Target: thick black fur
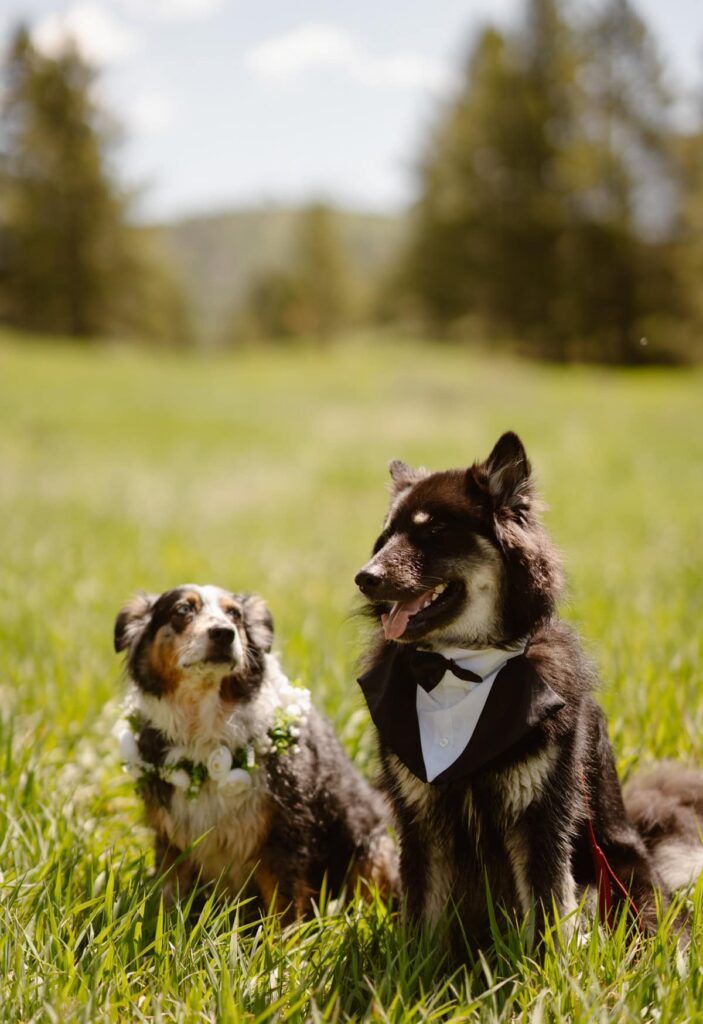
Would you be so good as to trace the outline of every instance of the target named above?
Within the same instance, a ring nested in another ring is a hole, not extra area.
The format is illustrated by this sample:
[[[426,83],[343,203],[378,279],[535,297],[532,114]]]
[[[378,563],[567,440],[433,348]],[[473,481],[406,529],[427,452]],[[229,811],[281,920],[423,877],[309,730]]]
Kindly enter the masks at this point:
[[[560,916],[570,912],[586,887],[597,882],[586,821],[591,818],[597,839],[614,871],[628,889],[644,930],[655,930],[657,892],[667,904],[666,885],[657,868],[651,836],[665,819],[662,793],[647,834],[640,805],[636,825],[625,810],[604,714],[592,696],[598,680],[573,631],[557,618],[556,605],[562,583],[558,556],[540,521],[529,461],[516,434],[502,436],[488,459],[467,469],[430,474],[392,462],[393,491],[390,510],[370,562],[358,573],[357,582],[376,621],[397,601],[422,593],[441,581],[448,582],[446,611],[429,609],[426,627],[415,625],[410,642],[421,648],[507,646],[527,637],[526,659],[566,704],[510,751],[464,781],[431,785],[414,778],[379,738],[383,785],[394,806],[400,838],[402,887],[411,919],[436,925],[450,904],[456,905],[462,932],[474,946],[490,940],[486,880],[494,902],[512,915],[532,914],[539,934],[554,904]],[[487,617],[483,632],[473,623],[470,636],[460,633],[466,606],[459,598],[469,592],[472,574],[488,559],[492,548],[499,556],[495,582],[497,614]],[[521,805],[515,798],[517,778],[527,779],[540,762],[545,768]],[[364,669],[373,668],[390,644],[378,634],[364,660]],[[701,801],[703,775],[696,773],[695,796]],[[694,828],[687,818],[689,840]]]

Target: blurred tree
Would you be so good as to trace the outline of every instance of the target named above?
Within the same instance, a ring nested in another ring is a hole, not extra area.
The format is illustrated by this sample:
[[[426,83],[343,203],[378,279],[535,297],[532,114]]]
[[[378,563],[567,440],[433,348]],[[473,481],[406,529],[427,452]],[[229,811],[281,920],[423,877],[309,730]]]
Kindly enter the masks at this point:
[[[0,162],[4,192],[0,209],[0,316],[8,323],[24,328],[83,336],[129,331],[133,334],[169,333],[152,306],[155,301],[178,306],[177,286],[146,256],[127,220],[127,202],[114,180],[110,158],[118,135],[96,101],[96,75],[72,46],[53,59],[37,52],[25,27],[14,33],[3,69],[4,86],[0,112]],[[171,328],[183,337],[184,312],[182,306],[171,318]]]
[[[609,0],[588,23],[570,21],[560,0],[528,0],[523,31],[508,36],[489,28],[481,34],[468,61],[459,93],[442,112],[420,165],[421,197],[415,212],[413,234],[405,262],[407,287],[416,294],[433,325],[445,331],[455,322],[473,318],[491,333],[516,337],[531,351],[564,360],[578,354],[630,363],[642,358],[641,326],[657,310],[671,314],[682,306],[668,238],[672,228],[678,182],[672,151],[667,96],[656,51],[642,21],[625,0]]]
[[[627,0],[608,0],[582,34],[582,50],[579,142],[575,157],[573,191],[578,216],[574,231],[563,247],[571,283],[569,317],[579,332],[597,339],[601,356],[625,363],[651,357],[640,344],[644,325],[657,311],[667,316],[684,311],[673,254],[665,242],[672,237],[680,178],[669,115],[670,97],[665,87],[662,65],[647,27]]]
[[[458,317],[473,313],[496,328],[529,333],[549,320],[559,275],[558,245],[566,214],[562,175],[563,151],[571,132],[570,89],[576,66],[570,31],[553,0],[533,0],[529,7],[527,30],[517,42],[490,28],[482,33],[469,60],[460,92],[442,116],[420,167],[422,194],[417,212],[415,241],[410,253],[409,277],[424,299],[428,313],[440,329]]]
[[[289,269],[271,269],[258,274],[249,289],[242,308],[235,311],[225,331],[226,344],[246,340],[277,340],[296,337],[312,339],[323,344],[349,324],[353,314],[353,293],[346,253],[338,232],[334,211],[325,204],[315,203],[301,211],[292,245]]]
[[[350,284],[348,265],[335,220],[335,213],[327,204],[315,203],[303,210],[293,248],[293,275],[299,291],[299,303],[302,332],[322,342],[329,340],[345,323],[350,311]]]

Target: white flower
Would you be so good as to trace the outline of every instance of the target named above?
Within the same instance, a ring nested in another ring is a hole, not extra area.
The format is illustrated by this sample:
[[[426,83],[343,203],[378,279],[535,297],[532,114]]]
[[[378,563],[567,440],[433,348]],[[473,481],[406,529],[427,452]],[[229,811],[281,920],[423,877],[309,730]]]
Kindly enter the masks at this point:
[[[271,752],[273,748],[273,742],[268,734],[264,734],[256,739],[254,743],[254,749],[256,753],[263,756]]]
[[[252,779],[250,773],[242,768],[235,768],[230,770],[224,778],[219,781],[219,787],[230,787],[235,786],[242,790],[252,787]]]
[[[133,733],[128,728],[118,736],[120,756],[123,762],[131,764],[140,762],[140,756],[137,741]]]
[[[119,741],[122,735],[125,731],[130,732],[132,731],[129,721],[123,718],[116,721],[111,731],[112,736]]]
[[[302,714],[302,710],[298,703],[292,702],[287,705],[285,709],[286,714],[294,718],[299,718]]]
[[[189,773],[184,769],[176,769],[168,774],[168,781],[175,787],[182,790],[187,790],[191,784],[191,779]]]
[[[142,778],[142,765],[138,762],[126,762],[123,766],[123,770],[135,780],[138,781]]]
[[[230,770],[232,766],[232,755],[229,749],[225,746],[221,745],[210,754],[207,761],[207,767],[210,778],[216,781],[222,780]]]
[[[291,725],[288,730],[290,736],[294,739],[300,738],[300,728],[296,726]]]

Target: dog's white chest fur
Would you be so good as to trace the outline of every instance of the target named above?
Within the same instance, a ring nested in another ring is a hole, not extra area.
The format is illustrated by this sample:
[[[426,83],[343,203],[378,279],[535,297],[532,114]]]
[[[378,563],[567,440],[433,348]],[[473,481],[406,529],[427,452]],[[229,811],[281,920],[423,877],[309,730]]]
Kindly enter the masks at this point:
[[[204,878],[215,879],[222,876],[232,891],[237,891],[244,885],[256,862],[270,824],[270,799],[263,770],[259,769],[252,773],[252,784],[249,789],[232,792],[212,782],[205,783],[197,797],[191,800],[181,791],[174,791],[169,808],[159,810],[160,823],[170,842],[179,849],[186,851],[194,844],[189,856],[202,870]]]
[[[174,788],[168,806],[160,806],[155,811],[156,825],[174,847],[188,853],[189,859],[202,870],[203,877],[212,880],[222,877],[233,892],[239,891],[250,875],[269,831],[272,811],[265,770],[260,764],[250,772],[250,786],[220,786],[212,779],[205,782],[196,797],[189,799],[184,791]],[[206,764],[211,753],[223,744],[233,751],[266,735],[275,720],[276,710],[301,691],[292,691],[275,658],[269,654],[266,674],[259,691],[251,701],[228,707],[220,701],[217,690],[204,677],[165,700],[137,691],[132,694],[132,703],[143,717],[163,734],[183,758]]]

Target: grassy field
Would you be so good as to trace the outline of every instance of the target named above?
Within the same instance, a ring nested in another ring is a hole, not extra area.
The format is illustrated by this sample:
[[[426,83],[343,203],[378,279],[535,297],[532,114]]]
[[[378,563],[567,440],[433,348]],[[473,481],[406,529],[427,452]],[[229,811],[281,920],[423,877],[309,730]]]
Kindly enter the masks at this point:
[[[539,963],[523,952],[518,931],[471,968],[451,974],[430,938],[411,935],[380,905],[327,906],[307,925],[283,930],[274,919],[252,928],[240,925],[233,910],[208,904],[195,925],[162,910],[150,880],[150,841],[110,736],[124,682],[110,642],[114,615],[131,592],[198,580],[263,592],[275,613],[278,650],[289,675],[309,685],[364,771],[373,771],[373,739],[353,677],[360,640],[352,575],[365,559],[385,509],[387,460],[395,456],[436,468],[464,464],[487,453],[502,429],[518,430],[534,462],[549,506],[548,523],[565,555],[570,585],[564,612],[581,630],[605,679],[602,695],[623,774],[662,756],[703,762],[703,539],[703,374],[653,370],[633,373],[476,361],[457,351],[359,341],[327,355],[278,353],[206,360],[150,356],[122,350],[89,351],[49,342],[31,345],[0,337],[0,1020],[18,1021],[531,1020],[684,1022],[703,1019],[702,890],[694,893],[695,941],[680,953],[665,922],[657,938],[635,944],[621,931],[562,948],[556,941]]]

